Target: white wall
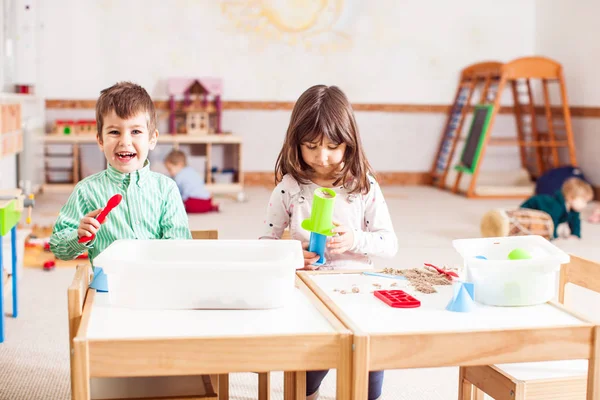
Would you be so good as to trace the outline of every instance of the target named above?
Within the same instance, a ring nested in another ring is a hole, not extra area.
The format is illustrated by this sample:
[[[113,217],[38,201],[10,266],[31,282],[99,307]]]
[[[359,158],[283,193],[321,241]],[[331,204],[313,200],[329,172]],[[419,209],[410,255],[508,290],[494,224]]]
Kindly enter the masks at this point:
[[[536,5],[536,16],[535,47],[536,53],[546,55],[562,63],[564,68],[570,105],[599,107],[600,103],[600,75],[598,68],[600,61],[600,42],[596,39],[600,34],[600,26],[597,19],[600,14],[600,3],[596,0],[580,0],[576,1],[562,0],[537,0]],[[573,126],[579,164],[586,176],[596,185],[600,185],[600,159],[598,155],[600,148],[600,120],[588,118],[574,118]]]
[[[0,102],[21,103],[22,109],[22,127],[24,135],[24,150],[19,156],[11,155],[0,158],[0,188],[14,188],[18,185],[17,178],[30,182],[33,188],[43,180],[43,150],[40,145],[39,136],[43,134],[44,120],[44,100],[33,95],[18,95],[13,93],[15,84],[31,84],[35,87],[38,64],[36,47],[39,28],[37,17],[37,0],[0,0]]]
[[[369,3],[357,0],[331,0],[329,9],[314,27],[300,34],[266,37],[276,31],[268,21],[262,20],[263,35],[237,28],[258,20],[243,19],[232,4],[245,2],[228,0],[176,1],[151,0],[105,1],[56,0],[40,3],[41,33],[39,47],[38,92],[48,98],[96,99],[100,90],[120,80],[133,80],[145,86],[156,99],[166,98],[165,79],[175,76],[219,76],[224,79],[224,100],[294,101],[308,86],[318,83],[339,85],[354,103],[451,103],[460,69],[473,62],[491,59],[505,61],[534,53],[535,2],[531,0],[508,0],[502,2],[463,0],[459,3],[429,0],[381,0]],[[359,112],[357,117],[370,160],[378,171],[429,171],[444,121],[442,114],[396,114]],[[249,171],[271,171],[289,119],[289,111],[225,111],[223,127],[245,138],[244,168]],[[495,149],[487,153],[484,168],[516,168],[518,164],[517,150]],[[499,118],[494,134],[514,133],[513,120]],[[264,11],[278,12],[293,9],[293,2],[281,9],[282,1],[267,1]],[[56,119],[63,111],[50,111],[47,120]],[[310,35],[313,44],[310,50],[303,45]],[[319,26],[324,34],[313,36]],[[330,46],[329,50],[321,50],[321,45]],[[342,6],[337,15],[335,6]]]

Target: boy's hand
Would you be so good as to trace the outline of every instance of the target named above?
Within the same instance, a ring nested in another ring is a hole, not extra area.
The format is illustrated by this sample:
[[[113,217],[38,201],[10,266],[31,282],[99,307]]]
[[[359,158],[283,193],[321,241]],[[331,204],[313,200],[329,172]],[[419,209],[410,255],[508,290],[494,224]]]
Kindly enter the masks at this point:
[[[86,237],[90,237],[96,234],[100,228],[100,224],[95,218],[103,209],[97,209],[87,214],[81,219],[80,224],[78,228],[78,238]]]
[[[304,270],[314,270],[319,268],[319,266],[310,265],[318,261],[320,257],[319,255],[313,252],[307,251],[308,247],[308,242],[303,242],[302,245],[303,249],[304,263]]]
[[[352,230],[346,227],[341,225],[339,222],[333,221],[333,223],[336,227],[331,231],[338,234],[338,236],[334,236],[327,242],[327,246],[332,254],[341,254],[349,250],[352,246],[354,242],[354,234]]]

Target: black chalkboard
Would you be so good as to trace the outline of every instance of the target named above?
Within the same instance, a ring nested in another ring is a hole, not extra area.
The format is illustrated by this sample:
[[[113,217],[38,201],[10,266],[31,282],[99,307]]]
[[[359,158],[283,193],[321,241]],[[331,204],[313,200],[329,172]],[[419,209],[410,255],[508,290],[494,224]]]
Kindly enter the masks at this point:
[[[482,148],[488,129],[493,109],[493,105],[489,104],[490,105],[479,105],[474,107],[474,111],[472,121],[459,163],[455,168],[460,171],[472,174],[474,172],[479,160]]]

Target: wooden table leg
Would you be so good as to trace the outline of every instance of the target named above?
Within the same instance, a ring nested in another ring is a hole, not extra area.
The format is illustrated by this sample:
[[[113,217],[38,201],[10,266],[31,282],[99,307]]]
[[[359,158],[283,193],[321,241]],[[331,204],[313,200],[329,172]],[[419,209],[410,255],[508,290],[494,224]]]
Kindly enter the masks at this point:
[[[341,340],[340,347],[340,355],[339,364],[337,368],[336,384],[336,400],[351,400],[352,392],[352,360],[353,354],[352,349],[353,339],[353,335],[344,335]]]
[[[72,400],[90,400],[90,387],[89,364],[89,357],[87,341],[78,340],[74,340],[73,349],[73,365]]]
[[[474,386],[470,382],[465,379],[465,368],[460,366],[459,373],[459,385],[458,400],[471,400],[473,395],[473,390]]]
[[[369,365],[369,336],[364,336],[354,335],[354,346],[352,380],[352,400],[363,400],[368,398],[368,387]]]
[[[596,326],[594,330],[593,339],[593,344],[591,356],[589,362],[588,373],[587,396],[587,400],[595,400],[600,399],[600,326]]]
[[[218,382],[219,380],[218,387],[218,396],[219,400],[229,400],[229,375],[227,374],[220,374],[219,377]]]
[[[297,371],[291,372],[287,371],[289,372],[284,372],[284,400],[305,400],[306,396],[306,371]]]
[[[268,372],[266,373],[259,373],[258,376],[258,399],[261,400],[270,400],[270,373]]]

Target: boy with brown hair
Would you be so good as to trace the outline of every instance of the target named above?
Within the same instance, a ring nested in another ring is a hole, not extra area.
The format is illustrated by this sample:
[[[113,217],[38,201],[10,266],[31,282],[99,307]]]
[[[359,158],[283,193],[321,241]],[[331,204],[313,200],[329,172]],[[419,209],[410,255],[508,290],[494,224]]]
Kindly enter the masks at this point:
[[[164,163],[167,170],[176,183],[178,188],[186,210],[189,213],[201,213],[213,211],[219,211],[219,206],[213,202],[211,195],[205,187],[204,179],[190,166],[188,166],[185,153],[179,150],[172,150],[165,158]]]
[[[67,202],[60,211],[50,239],[50,248],[57,258],[65,260],[73,259],[87,250],[92,264],[94,258],[114,241],[118,239],[191,239],[187,216],[176,184],[165,175],[149,170],[148,152],[155,148],[159,133],[156,127],[156,114],[154,104],[148,93],[141,86],[128,82],[121,82],[103,90],[96,104],[97,142],[107,161],[108,167],[104,170],[81,180],[75,187]],[[122,194],[122,202],[110,213],[100,230],[100,224],[95,218],[114,194]],[[79,238],[95,236],[91,241],[79,244]]]
[[[539,215],[544,215],[548,222],[549,230],[546,235],[550,240],[558,237],[557,231],[559,224],[566,222],[570,229],[571,236],[581,238],[581,219],[580,214],[594,197],[593,188],[586,182],[578,178],[573,177],[565,181],[560,190],[553,195],[543,194],[532,196],[520,205],[521,209],[537,210]],[[507,236],[511,226],[525,226],[530,222],[523,219],[533,218],[534,214],[522,216],[520,221],[510,221],[506,213],[499,210],[492,210],[484,215],[481,224],[482,235],[489,237]],[[530,232],[519,232],[524,235]]]

